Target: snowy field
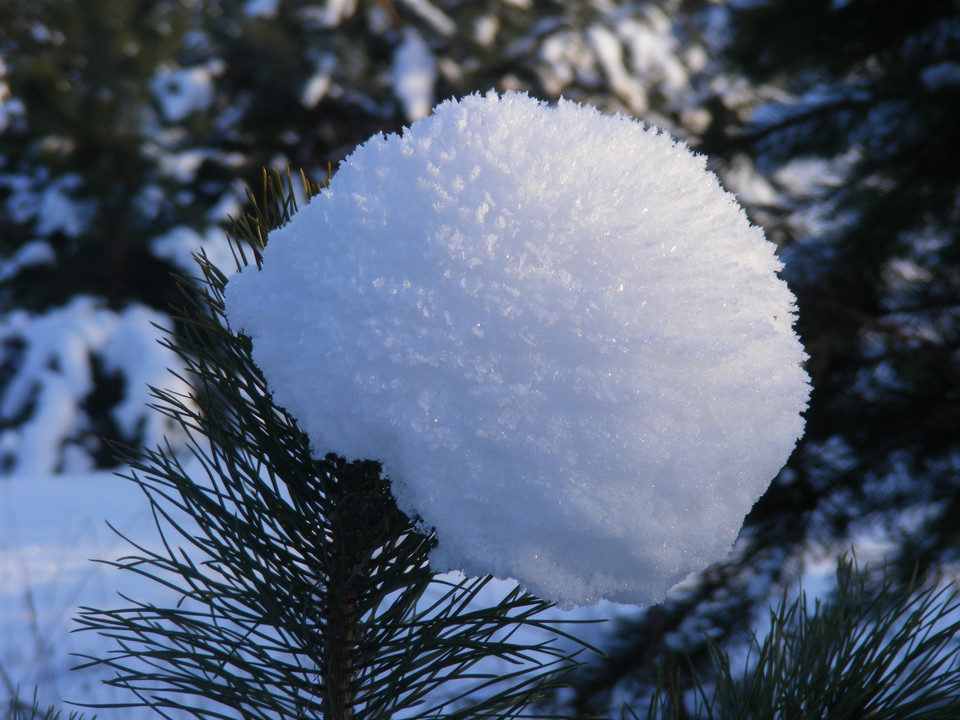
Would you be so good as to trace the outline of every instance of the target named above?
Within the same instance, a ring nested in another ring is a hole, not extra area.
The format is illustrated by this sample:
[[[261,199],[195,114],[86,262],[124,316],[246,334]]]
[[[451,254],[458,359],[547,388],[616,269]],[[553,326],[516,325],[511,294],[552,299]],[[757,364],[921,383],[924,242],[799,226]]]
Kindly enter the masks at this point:
[[[127,544],[106,525],[107,521],[134,539],[149,541],[154,536],[149,508],[137,486],[106,471],[81,475],[17,476],[0,480],[0,666],[13,687],[20,686],[24,699],[37,687],[42,704],[58,703],[62,700],[82,702],[111,702],[120,700],[119,692],[100,684],[98,671],[69,672],[78,660],[73,654],[99,654],[107,645],[94,633],[74,633],[73,617],[78,606],[108,607],[118,604],[117,591],[141,597],[147,593],[159,600],[157,589],[125,573],[121,589],[118,572],[90,559],[114,559],[126,553]],[[149,712],[128,710],[96,712],[101,717],[148,718]],[[5,699],[9,689],[0,685],[0,697]]]

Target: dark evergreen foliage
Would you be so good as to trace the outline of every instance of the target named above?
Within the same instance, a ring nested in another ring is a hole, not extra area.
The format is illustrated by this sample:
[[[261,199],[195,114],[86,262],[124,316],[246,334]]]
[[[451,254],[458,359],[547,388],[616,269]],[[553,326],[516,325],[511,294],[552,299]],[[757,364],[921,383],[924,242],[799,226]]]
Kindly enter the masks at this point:
[[[694,628],[706,629],[719,643],[740,643],[758,609],[768,603],[770,589],[793,580],[808,548],[842,548],[858,532],[884,536],[894,577],[906,582],[918,566],[922,576],[955,567],[960,547],[956,520],[960,507],[960,126],[955,119],[960,97],[960,9],[954,1],[911,4],[865,0],[809,2],[777,0],[731,11],[730,72],[742,72],[755,87],[758,105],[749,122],[739,122],[733,112],[719,113],[701,145],[722,175],[748,160],[777,191],[776,202],[747,207],[780,245],[785,277],[799,300],[799,330],[808,353],[813,387],[805,435],[788,464],[748,517],[732,559],[703,573],[695,586],[614,631],[606,661],[591,666],[579,681],[574,707],[584,711],[606,708],[609,698],[643,693],[660,670],[670,676],[689,652],[698,668],[707,666],[710,644]]]
[[[960,663],[957,658],[958,602],[956,592],[911,582],[903,586],[885,574],[872,587],[853,563],[845,560],[838,565],[835,598],[811,603],[803,592],[792,602],[786,592],[770,614],[766,635],[752,638],[745,656],[733,657],[709,640],[710,672],[689,677],[694,691],[684,698],[675,674],[667,686],[662,676],[647,705],[647,718],[668,720],[791,720],[795,718],[821,718],[825,720],[950,720],[960,706]],[[637,718],[637,713],[628,707],[624,714]]]
[[[628,97],[612,89],[590,38],[591,27],[616,28],[626,22],[643,23],[664,37],[669,28],[668,12],[679,0],[619,6],[587,0],[554,0],[411,3],[380,0],[341,3],[311,0],[284,0],[260,12],[249,0],[6,0],[0,4],[0,259],[10,260],[40,240],[42,259],[0,265],[0,311],[26,310],[38,317],[57,311],[78,296],[92,297],[115,312],[139,304],[164,312],[179,295],[170,273],[185,270],[157,242],[173,231],[196,233],[195,240],[221,237],[246,185],[256,185],[261,168],[301,167],[317,177],[373,134],[398,131],[408,120],[394,77],[398,49],[411,37],[418,37],[436,60],[435,100],[493,89],[524,89],[550,100],[562,94],[610,109],[632,109]],[[119,395],[101,384],[125,379],[94,376],[89,391],[97,396],[78,409],[70,436],[60,439],[61,469],[68,454],[82,454],[96,465],[112,465],[101,438],[137,444],[145,439],[113,423]],[[12,339],[0,339],[0,439],[35,417],[36,407],[20,403],[8,413],[2,401],[21,370],[17,330]],[[681,116],[686,89],[657,70],[644,85],[653,118]],[[76,212],[74,224],[57,223],[48,203],[69,200]],[[16,470],[18,457],[0,441],[0,471]],[[32,378],[34,399],[42,396],[46,380]],[[314,80],[320,90],[306,92]]]
[[[178,211],[166,197],[163,206],[149,213],[140,204],[146,188],[171,189],[144,151],[145,136],[161,129],[148,117],[153,105],[148,82],[156,66],[174,52],[188,20],[186,6],[157,0],[84,0],[40,3],[11,0],[0,5],[0,55],[5,63],[10,94],[22,103],[22,110],[0,134],[0,204],[5,205],[0,252],[7,258],[28,241],[46,238],[55,250],[56,262],[31,267],[5,280],[0,289],[0,308],[16,307],[39,311],[61,304],[79,294],[95,294],[117,308],[136,298],[163,310],[175,297],[169,284],[163,291],[157,281],[174,269],[151,254],[148,241],[172,224]],[[54,186],[84,209],[75,227],[45,227],[51,213],[40,196]]]

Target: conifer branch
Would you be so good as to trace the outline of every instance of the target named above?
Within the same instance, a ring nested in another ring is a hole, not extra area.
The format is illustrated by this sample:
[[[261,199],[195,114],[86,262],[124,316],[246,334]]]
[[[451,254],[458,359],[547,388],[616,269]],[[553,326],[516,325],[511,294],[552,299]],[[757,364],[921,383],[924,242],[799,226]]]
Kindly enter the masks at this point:
[[[148,497],[161,543],[159,550],[131,540],[132,555],[105,563],[145,578],[178,594],[172,607],[130,600],[127,608],[104,610],[81,608],[80,625],[115,640],[116,649],[104,657],[87,657],[83,667],[102,666],[115,671],[107,683],[132,691],[138,705],[148,705],[163,716],[172,708],[203,718],[317,718],[325,720],[385,720],[400,713],[412,720],[454,720],[542,716],[532,701],[560,686],[585,646],[543,615],[552,605],[515,589],[487,607],[478,599],[491,578],[452,579],[432,574],[427,560],[435,538],[398,509],[378,462],[345,460],[332,454],[316,460],[295,420],[273,402],[263,377],[251,359],[251,340],[230,330],[224,312],[225,274],[202,255],[198,259],[201,278],[185,281],[185,307],[175,314],[182,334],[166,343],[183,361],[190,396],[154,389],[157,410],[176,422],[190,439],[191,457],[180,457],[166,446],[133,457],[129,477]],[[235,253],[239,266],[257,257],[263,238],[297,211],[289,175],[265,175],[265,194],[238,220]],[[308,195],[322,186],[304,182]],[[511,668],[504,673],[492,660]]]

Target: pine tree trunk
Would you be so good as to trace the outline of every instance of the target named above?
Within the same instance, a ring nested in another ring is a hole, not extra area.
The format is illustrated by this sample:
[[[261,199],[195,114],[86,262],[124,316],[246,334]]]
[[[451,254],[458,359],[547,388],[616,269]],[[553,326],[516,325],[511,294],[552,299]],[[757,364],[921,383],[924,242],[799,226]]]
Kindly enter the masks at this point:
[[[324,691],[325,705],[324,720],[353,720],[354,714],[356,664],[358,607],[357,600],[361,575],[357,571],[373,549],[368,546],[375,534],[366,531],[383,513],[378,485],[384,482],[380,475],[380,465],[373,462],[355,462],[351,463],[338,463],[336,488],[341,492],[334,501],[335,513],[331,523],[331,572],[327,582],[327,595],[322,619],[326,661],[321,682]]]

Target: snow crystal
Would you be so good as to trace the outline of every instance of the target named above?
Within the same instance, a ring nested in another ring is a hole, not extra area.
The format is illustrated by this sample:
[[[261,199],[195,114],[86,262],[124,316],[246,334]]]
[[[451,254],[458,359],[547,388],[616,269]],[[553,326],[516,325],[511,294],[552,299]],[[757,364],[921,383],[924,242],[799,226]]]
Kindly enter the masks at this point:
[[[745,516],[788,457],[802,431],[809,384],[801,363],[806,356],[792,328],[796,302],[782,280],[773,247],[705,168],[705,160],[662,132],[567,101],[553,109],[523,94],[491,94],[444,102],[400,135],[375,136],[355,150],[325,189],[282,228],[271,233],[261,272],[251,267],[231,279],[226,290],[230,326],[247,334],[276,401],[298,419],[318,457],[328,453],[382,461],[401,508],[437,531],[438,546],[430,558],[434,570],[517,578],[528,590],[567,607],[607,600],[639,604],[660,601],[671,586],[727,554]]]

